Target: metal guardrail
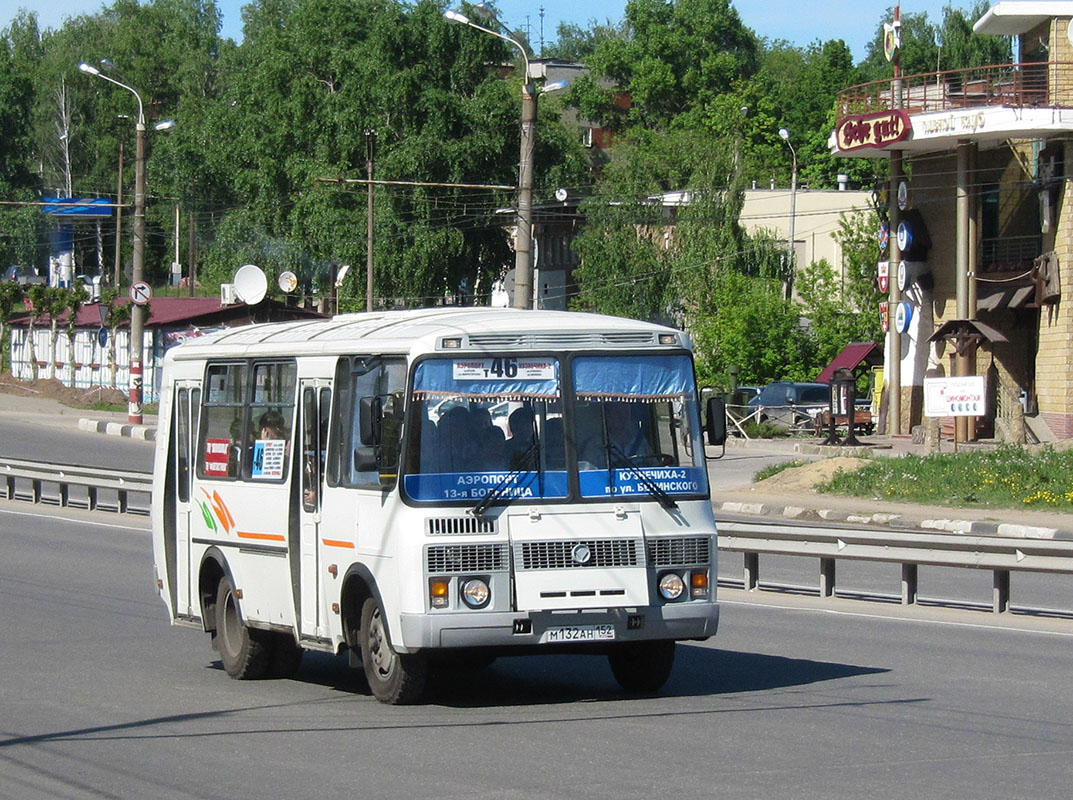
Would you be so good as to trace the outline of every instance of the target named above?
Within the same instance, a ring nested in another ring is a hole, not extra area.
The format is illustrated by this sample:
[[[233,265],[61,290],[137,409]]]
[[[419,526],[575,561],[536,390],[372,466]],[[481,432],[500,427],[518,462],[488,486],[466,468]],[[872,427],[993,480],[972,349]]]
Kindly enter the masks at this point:
[[[1010,572],[1027,571],[1072,574],[1073,570],[1073,541],[934,532],[906,532],[883,529],[867,530],[770,522],[721,519],[717,517],[719,550],[744,553],[744,588],[752,591],[759,586],[759,554],[818,557],[819,561],[819,594],[828,598],[835,593],[836,561],[840,559],[860,560],[902,564],[901,599],[903,604],[914,604],[918,598],[918,569],[919,565],[990,569],[993,573],[993,612],[1008,612],[1010,603]]]
[[[69,465],[44,465],[37,462],[0,458],[0,477],[4,490],[4,498],[25,500],[35,503],[50,503],[59,506],[145,515],[149,514],[149,498],[152,488],[152,474]],[[144,496],[146,503],[131,505],[131,495]],[[54,493],[47,492],[45,487],[54,488]]]
[[[993,571],[993,611],[1009,611],[1011,571],[1026,571],[1073,574],[1073,541],[939,532],[909,532],[884,529],[858,529],[799,524],[779,521],[731,519],[717,515],[719,550],[744,554],[744,588],[751,591],[759,587],[759,554],[818,557],[819,561],[819,594],[827,598],[835,594],[836,560],[847,559],[901,564],[901,603],[914,604],[918,597],[918,567],[922,565],[988,569]],[[147,515],[152,487],[152,474],[68,465],[44,465],[34,462],[0,458],[0,476],[3,480],[4,498],[88,509]],[[130,495],[145,496],[145,506],[130,504]],[[115,496],[114,504],[102,499],[101,491]],[[74,487],[85,491],[82,497],[71,497]],[[45,486],[56,487],[53,495],[46,493]]]

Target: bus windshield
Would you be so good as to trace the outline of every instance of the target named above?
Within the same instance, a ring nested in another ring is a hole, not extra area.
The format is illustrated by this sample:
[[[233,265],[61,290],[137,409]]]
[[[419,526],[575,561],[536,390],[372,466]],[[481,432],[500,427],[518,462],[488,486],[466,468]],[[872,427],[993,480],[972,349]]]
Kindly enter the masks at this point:
[[[414,372],[404,490],[415,501],[479,502],[491,493],[500,504],[523,498],[564,499],[576,493],[585,498],[630,497],[644,499],[703,494],[707,490],[691,360],[687,354],[641,356],[578,356],[567,362],[551,356],[487,358],[477,357],[431,358],[419,362]]]

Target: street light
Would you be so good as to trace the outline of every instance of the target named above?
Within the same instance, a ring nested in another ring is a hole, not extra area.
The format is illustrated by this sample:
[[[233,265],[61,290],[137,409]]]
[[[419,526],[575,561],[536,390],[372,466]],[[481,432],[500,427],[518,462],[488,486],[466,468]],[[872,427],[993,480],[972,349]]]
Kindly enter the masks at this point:
[[[516,247],[514,308],[532,309],[532,266],[531,262],[532,224],[533,155],[535,142],[536,102],[536,88],[531,77],[529,57],[524,45],[512,37],[476,23],[457,11],[448,10],[444,12],[444,19],[449,23],[465,25],[493,36],[509,43],[519,51],[524,61],[525,71],[522,87],[521,134],[516,225]]]
[[[788,129],[780,128],[779,135],[786,143],[792,153],[792,174],[789,231],[789,276],[787,280],[786,295],[787,299],[791,298],[794,273],[796,264],[795,239],[796,199],[798,172],[798,163],[796,151],[791,142]]]
[[[142,98],[134,88],[101,72],[98,68],[84,62],[79,64],[79,68],[83,73],[103,79],[132,93],[138,102],[138,113],[136,125],[135,200],[133,243],[133,262],[132,285],[141,282],[144,276],[145,234],[145,148],[146,126]],[[143,305],[133,304],[131,312],[129,362],[128,421],[133,424],[142,424],[142,397],[143,348],[145,312]],[[163,122],[154,127],[160,131],[174,126],[174,122]],[[111,64],[102,58],[101,64]]]

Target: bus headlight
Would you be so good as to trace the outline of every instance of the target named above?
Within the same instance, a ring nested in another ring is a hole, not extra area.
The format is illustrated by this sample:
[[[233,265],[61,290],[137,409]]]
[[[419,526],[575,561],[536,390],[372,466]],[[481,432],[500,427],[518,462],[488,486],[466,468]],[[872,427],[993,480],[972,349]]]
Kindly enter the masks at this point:
[[[665,574],[660,578],[658,586],[660,594],[665,600],[672,601],[679,599],[682,595],[685,589],[685,585],[681,577],[676,573],[670,572]]]
[[[482,608],[488,604],[490,597],[490,588],[485,580],[478,578],[472,578],[467,580],[462,584],[460,594],[465,604],[471,608],[476,609]]]

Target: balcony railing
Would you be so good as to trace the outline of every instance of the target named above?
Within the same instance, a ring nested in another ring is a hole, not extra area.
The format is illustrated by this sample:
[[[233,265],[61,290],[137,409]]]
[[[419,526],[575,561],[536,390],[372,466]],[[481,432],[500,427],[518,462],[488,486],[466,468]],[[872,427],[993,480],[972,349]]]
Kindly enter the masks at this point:
[[[990,106],[1025,107],[1073,107],[1073,62],[1030,62],[1015,64],[996,65],[907,76],[902,77],[902,108],[912,114]],[[837,123],[848,117],[893,109],[893,78],[849,87],[838,94],[836,111]]]
[[[1030,271],[1036,258],[1041,254],[1042,238],[1039,234],[1017,236],[986,237],[981,240],[980,273],[1018,273]]]

